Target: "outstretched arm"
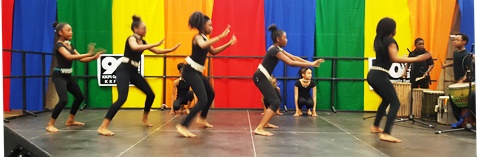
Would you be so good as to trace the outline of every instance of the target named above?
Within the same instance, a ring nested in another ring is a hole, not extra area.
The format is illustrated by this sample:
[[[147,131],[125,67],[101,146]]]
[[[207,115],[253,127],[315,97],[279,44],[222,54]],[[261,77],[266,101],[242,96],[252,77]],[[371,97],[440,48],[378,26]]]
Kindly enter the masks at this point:
[[[177,49],[181,44],[182,43],[178,43],[178,44],[173,47],[174,48],[166,49],[160,49],[153,47],[148,49],[150,50],[150,51],[156,54],[164,54],[172,52],[176,50],[177,50]]]

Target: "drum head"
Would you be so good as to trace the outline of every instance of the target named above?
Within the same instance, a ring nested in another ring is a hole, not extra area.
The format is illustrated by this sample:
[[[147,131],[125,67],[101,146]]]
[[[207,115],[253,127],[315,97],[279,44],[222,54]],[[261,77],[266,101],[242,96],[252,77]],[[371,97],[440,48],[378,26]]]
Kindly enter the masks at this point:
[[[448,88],[462,88],[470,86],[469,85],[469,83],[454,83],[456,84],[449,85]],[[475,85],[473,81],[472,84],[473,87]]]

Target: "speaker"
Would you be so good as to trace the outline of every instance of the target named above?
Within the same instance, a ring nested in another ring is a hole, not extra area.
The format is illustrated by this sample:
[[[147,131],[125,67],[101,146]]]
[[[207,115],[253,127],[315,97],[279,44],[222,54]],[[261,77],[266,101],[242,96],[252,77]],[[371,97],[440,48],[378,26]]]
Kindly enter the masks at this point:
[[[11,157],[50,157],[51,155],[47,152],[27,140],[22,136],[18,134],[9,127],[4,124],[4,152],[4,156]]]

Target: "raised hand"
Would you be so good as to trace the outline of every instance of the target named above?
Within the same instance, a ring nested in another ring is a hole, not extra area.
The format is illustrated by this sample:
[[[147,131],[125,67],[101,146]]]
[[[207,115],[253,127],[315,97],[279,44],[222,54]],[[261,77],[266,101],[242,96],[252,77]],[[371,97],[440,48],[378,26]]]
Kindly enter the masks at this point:
[[[321,63],[322,63],[326,60],[322,59],[318,59],[313,62],[313,67],[319,67]]]
[[[174,51],[180,47],[181,43],[179,43],[176,45],[172,48],[171,47],[171,52]]]
[[[89,43],[88,46],[88,54],[92,56],[93,54],[94,56],[94,48],[96,44],[97,43]]]
[[[165,39],[162,39],[162,40],[157,43],[156,43],[154,47],[156,47],[162,45],[165,41]]]
[[[228,25],[225,30],[221,33],[222,34],[218,36],[221,38],[221,39],[227,36],[230,31],[230,25]]]
[[[101,56],[100,55],[106,52],[106,50],[102,48],[98,48],[96,54],[94,56],[95,59],[97,59]]]
[[[235,35],[233,35],[229,42],[231,44],[229,45],[234,45],[237,41],[237,39]]]

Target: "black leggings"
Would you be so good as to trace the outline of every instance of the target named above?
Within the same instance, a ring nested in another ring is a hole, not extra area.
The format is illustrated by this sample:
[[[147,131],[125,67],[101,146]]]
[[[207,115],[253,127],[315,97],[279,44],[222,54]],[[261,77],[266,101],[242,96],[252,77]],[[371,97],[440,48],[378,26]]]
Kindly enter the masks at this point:
[[[264,97],[264,102],[266,102],[271,105],[270,106],[269,108],[275,112],[279,109],[279,106],[281,102],[279,93],[277,93],[275,89],[271,83],[261,71],[257,70],[254,74],[253,76],[253,80],[255,84],[258,88]]]
[[[138,69],[126,63],[120,64],[115,72],[117,81],[118,98],[116,102],[113,103],[106,114],[105,118],[112,120],[115,115],[127,99],[128,95],[129,87],[129,81],[133,84],[144,93],[146,94],[146,98],[145,103],[144,112],[149,112],[153,103],[155,96],[151,88],[144,78],[138,73]]]
[[[193,69],[190,65],[186,64],[183,69],[182,76],[186,82],[188,82],[197,97],[197,102],[194,107],[190,110],[190,113],[189,113],[181,124],[183,126],[188,127],[190,124],[190,122],[200,110],[201,112],[200,117],[205,119],[207,116],[208,112],[215,97],[215,94],[209,82],[202,73],[197,71]]]
[[[375,121],[374,122],[374,126],[379,126],[382,118],[386,113],[386,109],[390,103],[390,108],[387,114],[386,124],[384,129],[384,133],[390,134],[392,129],[393,123],[395,119],[400,106],[400,103],[395,90],[393,86],[388,77],[389,74],[385,72],[376,70],[370,70],[367,77],[367,81],[374,90],[382,99],[382,101],[378,108]]]
[[[173,103],[173,110],[176,111],[180,109],[180,105],[184,105],[182,104],[188,105],[186,104],[194,99],[194,92],[192,91],[188,91],[186,95],[184,96],[177,96],[176,100]]]
[[[266,108],[268,109],[270,105],[271,104],[264,99],[266,98],[263,98],[263,101]],[[278,96],[279,94],[279,99],[281,103],[282,99],[282,98],[278,89],[276,87],[275,90],[277,94]]]
[[[71,115],[75,115],[77,112],[81,103],[84,99],[84,97],[78,85],[72,77],[71,74],[62,74],[62,73],[58,71],[54,71],[52,74],[52,80],[54,84],[59,97],[59,101],[55,107],[51,116],[51,118],[56,119],[57,119],[59,115],[68,102],[68,93],[66,92],[70,92],[75,98],[74,103],[73,101],[72,106],[70,112]]]
[[[307,110],[312,109],[313,109],[314,103],[313,99],[311,98],[306,99],[302,97],[299,97],[298,100],[298,109],[296,110],[301,110],[303,106],[307,106],[306,107]]]

